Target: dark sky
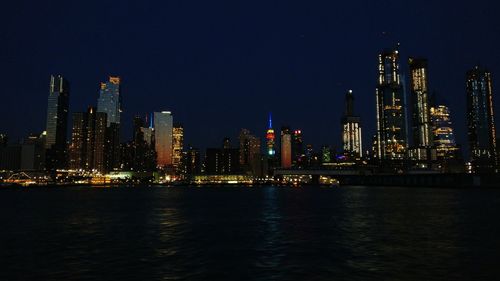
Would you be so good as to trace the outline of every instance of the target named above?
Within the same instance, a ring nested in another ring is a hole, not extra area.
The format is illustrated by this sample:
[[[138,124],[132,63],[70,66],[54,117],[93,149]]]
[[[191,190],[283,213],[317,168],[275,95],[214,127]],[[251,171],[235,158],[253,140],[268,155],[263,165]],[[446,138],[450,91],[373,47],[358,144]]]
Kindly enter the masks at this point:
[[[0,58],[1,104],[0,129],[15,139],[44,129],[49,78],[51,73],[60,73],[70,81],[72,89],[70,111],[82,111],[90,104],[96,103],[100,81],[111,75],[122,76],[124,139],[129,139],[132,115],[158,110],[174,111],[174,120],[184,123],[187,143],[202,147],[218,145],[225,135],[235,138],[240,128],[246,127],[263,137],[268,111],[273,111],[276,128],[284,124],[304,130],[304,140],[317,146],[324,144],[340,145],[340,121],[345,91],[353,88],[356,99],[356,109],[362,118],[366,149],[375,127],[375,87],[377,76],[377,52],[401,42],[402,66],[405,70],[408,55],[429,58],[430,87],[451,105],[458,141],[465,145],[465,71],[478,62],[486,66],[493,72],[495,82],[500,69],[500,4],[496,1],[395,1],[391,0],[341,1],[161,1],[59,1],[27,1],[17,0],[4,2],[0,13]],[[498,109],[500,97],[495,100]]]

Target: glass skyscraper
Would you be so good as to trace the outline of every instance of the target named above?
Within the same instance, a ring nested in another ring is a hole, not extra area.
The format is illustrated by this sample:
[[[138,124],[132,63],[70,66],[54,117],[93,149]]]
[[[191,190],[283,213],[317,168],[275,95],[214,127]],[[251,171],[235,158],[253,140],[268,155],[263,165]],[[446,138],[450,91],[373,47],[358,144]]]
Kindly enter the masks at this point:
[[[46,133],[45,148],[47,149],[46,158],[46,167],[50,170],[66,168],[67,163],[66,154],[67,128],[69,104],[69,92],[70,90],[68,81],[60,75],[52,75],[50,78],[49,93],[47,110]]]
[[[475,172],[493,172],[497,167],[496,134],[494,117],[494,113],[491,72],[479,66],[475,66],[474,68],[467,72],[466,88],[467,96],[467,115],[468,137],[470,156],[472,167]]]
[[[173,117],[171,111],[164,111],[160,112],[154,112],[154,119],[155,141],[155,145],[157,156],[157,167],[164,168],[173,164],[172,160],[173,152]]]
[[[121,106],[120,83],[120,77],[116,77],[110,76],[107,82],[102,82],[100,86],[100,93],[97,108],[97,112],[107,114],[107,123],[105,143],[106,144],[105,155],[104,154],[106,170],[115,170],[120,168],[120,122]]]
[[[103,112],[107,114],[107,127],[110,127],[111,123],[120,124],[121,102],[120,89],[120,77],[109,77],[109,80],[106,82],[102,82],[100,86],[100,93],[97,108],[97,112]]]
[[[378,69],[379,73],[378,82],[376,90],[376,98],[377,144],[377,149],[376,157],[381,160],[404,160],[407,148],[406,122],[404,92],[399,71],[399,52],[396,48],[395,50],[387,50],[379,54],[379,64]]]

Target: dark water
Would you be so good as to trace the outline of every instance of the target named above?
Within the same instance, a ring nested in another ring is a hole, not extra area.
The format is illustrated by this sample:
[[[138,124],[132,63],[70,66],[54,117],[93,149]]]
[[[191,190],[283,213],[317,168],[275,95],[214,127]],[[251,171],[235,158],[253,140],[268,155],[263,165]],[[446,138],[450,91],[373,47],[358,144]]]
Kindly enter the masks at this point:
[[[328,189],[324,188],[202,188],[128,187],[105,189],[81,187],[20,190],[0,190],[0,280],[491,280],[500,278],[500,190],[473,190],[354,187]]]

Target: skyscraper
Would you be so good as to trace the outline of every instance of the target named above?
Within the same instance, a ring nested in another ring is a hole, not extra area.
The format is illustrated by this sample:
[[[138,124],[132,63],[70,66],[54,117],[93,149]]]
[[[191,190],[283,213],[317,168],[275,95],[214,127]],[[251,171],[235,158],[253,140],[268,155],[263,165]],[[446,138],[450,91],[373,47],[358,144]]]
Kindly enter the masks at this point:
[[[155,112],[154,115],[155,142],[155,146],[157,155],[157,167],[164,168],[168,166],[172,166],[173,146],[173,117],[171,111],[164,111],[160,112]]]
[[[407,144],[405,110],[404,91],[401,82],[399,70],[399,51],[396,49],[382,52],[379,56],[379,73],[378,84],[376,90],[377,138],[377,158],[381,160],[403,160],[406,156]]]
[[[281,132],[281,167],[287,169],[291,168],[292,164],[292,135],[291,131],[289,127],[282,127]]]
[[[72,139],[69,147],[70,153],[70,169],[75,170],[81,170],[89,172],[94,171],[102,173],[107,171],[105,154],[106,142],[106,133],[107,117],[106,113],[100,112],[96,112],[95,108],[89,107],[87,112],[79,112],[73,113],[73,120]]]
[[[49,93],[47,111],[46,134],[45,147],[47,151],[46,154],[46,168],[49,170],[61,169],[66,168],[67,164],[66,148],[67,136],[67,124],[69,105],[69,92],[70,90],[68,81],[60,75],[51,75],[49,89]]]
[[[430,117],[428,89],[427,60],[423,59],[409,58],[410,77],[412,109],[413,146],[417,147],[428,147],[432,145]]]
[[[433,142],[435,147],[437,151],[437,160],[449,160],[457,158],[459,149],[456,144],[453,130],[451,116],[450,111],[448,107],[444,105],[436,105],[430,108],[430,114],[433,136]]]
[[[470,156],[473,169],[476,172],[493,172],[497,167],[496,134],[494,117],[494,113],[491,72],[479,66],[475,66],[474,68],[467,72],[466,90],[467,94],[467,114],[468,136]]]
[[[436,152],[433,146],[433,142],[430,115],[430,108],[428,84],[428,79],[427,60],[423,59],[409,58],[408,62],[410,71],[410,86],[412,109],[412,122],[413,144],[410,150],[410,158],[416,163],[418,167],[425,168],[429,168],[432,164],[431,160],[436,160]]]
[[[240,160],[239,158],[240,165],[243,170],[247,172],[251,172],[255,175],[257,162],[260,162],[260,150],[261,144],[260,139],[253,135],[252,135],[250,131],[246,129],[241,129],[239,136],[239,154]]]
[[[266,134],[267,146],[267,154],[269,157],[273,157],[275,154],[275,133],[273,128],[272,127],[272,116],[270,112],[269,116],[268,127]]]
[[[120,169],[120,122],[121,106],[120,83],[120,77],[116,77],[110,76],[107,82],[102,82],[100,86],[100,93],[97,106],[97,112],[102,113],[106,113],[107,119],[107,124],[105,144],[106,144],[105,163],[107,170]]]
[[[304,156],[304,152],[302,134],[302,130],[298,129],[293,131],[292,140],[292,165],[298,167],[302,165],[302,159]]]
[[[111,123],[120,124],[121,105],[120,86],[120,77],[116,77],[110,76],[107,82],[102,82],[100,85],[100,93],[97,106],[97,112],[103,112],[107,114],[107,127],[110,127]]]
[[[349,90],[345,97],[345,109],[344,116],[342,119],[343,135],[342,133],[344,155],[355,158],[361,158],[363,153],[362,144],[362,135],[360,121],[360,117],[354,115],[354,98],[352,90]]]
[[[69,146],[69,170],[81,170],[85,169],[87,147],[87,140],[88,136],[87,133],[88,127],[87,120],[88,122],[88,117],[86,112],[76,112],[72,114],[73,118],[72,132],[71,137],[71,142]]]
[[[172,161],[173,167],[176,172],[180,172],[181,168],[181,164],[183,148],[184,136],[184,129],[182,125],[180,124],[174,124],[173,129],[173,152]]]

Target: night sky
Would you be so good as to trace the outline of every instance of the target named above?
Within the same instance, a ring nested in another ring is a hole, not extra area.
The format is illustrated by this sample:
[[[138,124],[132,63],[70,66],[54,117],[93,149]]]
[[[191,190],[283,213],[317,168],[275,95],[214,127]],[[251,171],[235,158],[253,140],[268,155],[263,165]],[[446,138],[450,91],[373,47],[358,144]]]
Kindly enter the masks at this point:
[[[44,131],[49,79],[51,73],[64,75],[71,82],[70,112],[81,111],[96,104],[100,81],[106,80],[108,75],[122,76],[123,117],[123,141],[130,139],[133,115],[154,111],[172,110],[175,120],[185,125],[185,142],[200,147],[219,146],[224,136],[236,137],[243,126],[263,138],[266,127],[268,111],[273,111],[275,130],[284,125],[303,129],[305,142],[319,146],[325,144],[340,146],[340,123],[345,92],[353,88],[356,99],[355,110],[361,115],[366,150],[375,131],[375,90],[377,75],[377,54],[381,50],[401,42],[402,68],[406,73],[408,55],[429,58],[430,89],[450,104],[459,144],[466,145],[465,114],[465,71],[480,62],[493,72],[495,102],[498,116],[500,77],[500,3],[492,0],[460,1],[270,1],[110,1],[17,1],[4,1],[0,14],[0,61],[1,101],[0,132],[6,132],[13,141],[32,132]]]

